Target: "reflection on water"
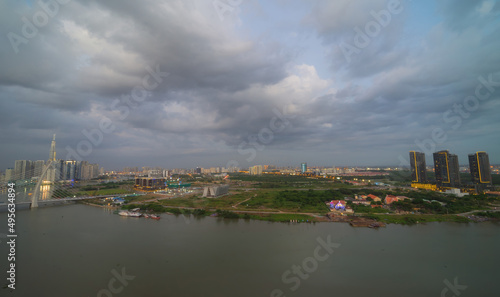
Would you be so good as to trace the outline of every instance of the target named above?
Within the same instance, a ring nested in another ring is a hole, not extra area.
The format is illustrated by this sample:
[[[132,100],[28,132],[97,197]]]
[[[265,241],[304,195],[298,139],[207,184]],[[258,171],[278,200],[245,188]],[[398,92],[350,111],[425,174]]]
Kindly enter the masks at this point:
[[[54,191],[54,186],[53,186],[49,184],[45,184],[40,186],[40,194],[39,199],[42,200],[46,200],[51,199],[52,195]]]

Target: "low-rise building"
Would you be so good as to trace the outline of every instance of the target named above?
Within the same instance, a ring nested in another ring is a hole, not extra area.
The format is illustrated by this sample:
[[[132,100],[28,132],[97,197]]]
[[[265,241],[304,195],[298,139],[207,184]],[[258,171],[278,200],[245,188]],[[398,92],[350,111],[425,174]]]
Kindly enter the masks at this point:
[[[203,197],[210,198],[215,198],[228,194],[229,190],[229,185],[218,185],[220,186],[215,186],[205,187],[203,193]]]
[[[386,195],[385,200],[384,198],[384,203],[388,205],[393,204],[391,203],[395,202],[399,201],[399,198],[393,195]]]
[[[371,198],[374,202],[380,202],[383,200],[377,196],[373,195],[374,194],[369,194],[368,196],[367,194],[367,198]]]
[[[329,207],[331,211],[340,210],[345,210],[346,208],[346,201],[344,200],[333,200],[331,201],[326,203],[328,207]]]

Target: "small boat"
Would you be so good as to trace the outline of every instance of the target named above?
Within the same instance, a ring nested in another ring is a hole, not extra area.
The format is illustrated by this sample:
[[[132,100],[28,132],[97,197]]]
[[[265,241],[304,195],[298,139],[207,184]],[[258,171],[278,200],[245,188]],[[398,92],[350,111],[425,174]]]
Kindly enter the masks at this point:
[[[146,214],[142,215],[146,218],[150,218],[150,215]]]
[[[160,216],[153,214],[152,213],[149,217],[153,219],[158,220],[160,219]]]

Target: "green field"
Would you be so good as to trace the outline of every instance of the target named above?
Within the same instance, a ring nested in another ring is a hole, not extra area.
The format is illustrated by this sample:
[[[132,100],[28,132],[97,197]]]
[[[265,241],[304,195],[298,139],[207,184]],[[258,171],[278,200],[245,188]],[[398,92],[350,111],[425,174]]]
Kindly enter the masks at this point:
[[[86,191],[82,191],[78,192],[78,196],[94,196],[105,195],[124,194],[133,193],[132,191],[124,189],[116,188],[112,188],[114,189],[105,189]]]

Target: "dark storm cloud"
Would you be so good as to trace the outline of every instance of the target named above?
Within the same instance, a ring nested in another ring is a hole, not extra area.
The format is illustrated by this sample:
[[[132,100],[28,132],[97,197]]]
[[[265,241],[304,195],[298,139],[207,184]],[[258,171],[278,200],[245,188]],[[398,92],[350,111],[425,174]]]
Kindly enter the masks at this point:
[[[339,47],[340,42],[353,43],[356,27],[362,28],[374,18],[371,12],[387,9],[389,1],[310,1],[310,11],[301,11],[292,33],[280,28],[279,34],[299,35],[296,40],[312,40],[314,35],[323,43],[322,56],[314,63],[297,62],[310,44],[289,44],[285,39],[278,41],[261,36],[273,36],[264,31],[260,36],[251,30],[260,26],[234,15],[236,22],[220,20],[210,1],[73,1],[60,7],[59,11],[27,44],[20,44],[17,55],[7,37],[9,31],[22,35],[22,15],[30,18],[40,10],[40,6],[8,1],[0,2],[0,31],[3,41],[0,45],[0,116],[3,150],[11,156],[0,165],[7,168],[16,159],[45,159],[52,134],[57,132],[59,156],[64,158],[66,145],[75,148],[87,132],[98,129],[100,119],[110,118],[115,128],[112,133],[105,134],[102,143],[96,145],[88,159],[119,167],[138,159],[137,165],[153,165],[155,160],[174,160],[179,164],[209,157],[213,165],[224,165],[231,158],[246,159],[236,151],[240,145],[270,126],[270,122],[277,110],[290,116],[290,125],[275,135],[254,162],[284,156],[280,163],[293,156],[319,161],[326,156],[343,157],[344,163],[398,164],[397,155],[415,147],[414,140],[428,137],[434,127],[441,127],[447,131],[447,143],[461,150],[473,147],[456,144],[458,139],[479,134],[498,135],[498,91],[462,122],[459,130],[453,130],[443,119],[443,114],[474,93],[479,77],[500,71],[500,32],[498,23],[499,1],[443,1],[435,10],[443,22],[428,25],[420,36],[408,36],[406,30],[413,3],[402,1],[403,12],[391,16],[390,23],[348,62]],[[142,85],[144,77],[152,72],[147,67],[169,73],[142,103],[131,100],[126,117],[112,102],[131,95],[133,88]],[[330,77],[322,77],[317,73],[318,63],[330,65]],[[485,137],[477,141],[485,144],[485,150],[498,148],[498,143]],[[370,160],[370,150],[379,152],[380,160]]]

